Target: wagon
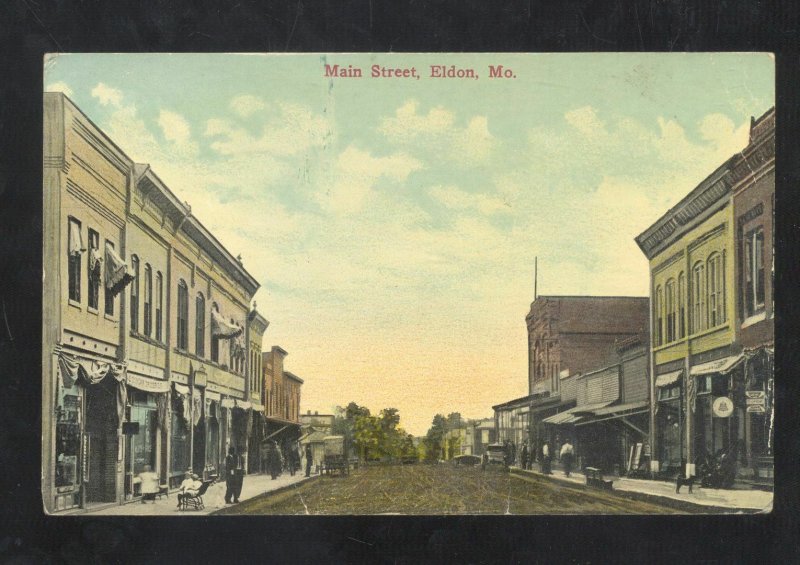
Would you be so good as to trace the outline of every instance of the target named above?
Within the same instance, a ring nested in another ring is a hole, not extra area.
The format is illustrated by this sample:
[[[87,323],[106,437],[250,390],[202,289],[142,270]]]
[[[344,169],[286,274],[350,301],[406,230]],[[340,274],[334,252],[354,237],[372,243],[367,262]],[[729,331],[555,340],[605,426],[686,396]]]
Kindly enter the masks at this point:
[[[349,464],[344,436],[327,436],[323,439],[324,445],[324,457],[323,464],[325,473],[329,475],[338,471],[344,475],[349,475]]]

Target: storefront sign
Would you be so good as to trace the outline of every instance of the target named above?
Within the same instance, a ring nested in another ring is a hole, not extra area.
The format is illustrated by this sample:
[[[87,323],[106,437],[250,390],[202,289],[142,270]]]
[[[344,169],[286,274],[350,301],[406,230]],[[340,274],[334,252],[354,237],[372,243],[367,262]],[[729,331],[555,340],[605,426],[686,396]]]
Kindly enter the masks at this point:
[[[765,404],[765,399],[766,398],[763,397],[759,398],[747,398],[745,399],[747,407],[748,406],[758,405],[763,407]]]
[[[135,388],[146,392],[161,393],[167,392],[171,384],[167,381],[158,380],[133,373],[129,371],[127,374],[127,384]]]
[[[713,401],[712,408],[714,416],[722,418],[726,418],[730,416],[733,412],[733,403],[730,398],[726,397],[718,397]]]
[[[196,369],[193,374],[193,378],[194,386],[199,387],[205,387],[207,384],[207,375],[205,371],[201,369]]]
[[[747,408],[747,412],[750,413],[765,413],[765,406],[762,404],[758,405],[748,405]]]
[[[763,391],[745,391],[745,394],[748,399],[764,399],[765,397],[765,392]]]

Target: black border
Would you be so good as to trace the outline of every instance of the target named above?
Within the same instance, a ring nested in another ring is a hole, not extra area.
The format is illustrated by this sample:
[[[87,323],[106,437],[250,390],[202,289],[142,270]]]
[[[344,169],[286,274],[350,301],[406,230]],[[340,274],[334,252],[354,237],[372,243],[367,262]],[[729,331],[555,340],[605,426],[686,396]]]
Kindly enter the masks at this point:
[[[537,2],[533,0],[411,0],[380,3],[375,0],[275,1],[264,7],[252,0],[223,4],[206,0],[162,0],[144,8],[138,1],[12,0],[0,5],[0,77],[0,260],[0,380],[3,403],[0,426],[1,501],[0,559],[40,562],[210,562],[232,560],[243,562],[501,562],[732,561],[784,562],[797,555],[798,429],[797,327],[798,203],[795,192],[800,184],[798,129],[798,3],[784,2],[779,6],[735,0],[713,4],[699,0],[569,0]],[[777,56],[777,296],[776,343],[778,417],[775,513],[755,516],[625,517],[302,517],[148,518],[44,517],[39,488],[41,325],[41,130],[42,57],[45,52],[140,51],[150,52],[269,51],[277,50],[378,52],[475,51],[772,51]]]

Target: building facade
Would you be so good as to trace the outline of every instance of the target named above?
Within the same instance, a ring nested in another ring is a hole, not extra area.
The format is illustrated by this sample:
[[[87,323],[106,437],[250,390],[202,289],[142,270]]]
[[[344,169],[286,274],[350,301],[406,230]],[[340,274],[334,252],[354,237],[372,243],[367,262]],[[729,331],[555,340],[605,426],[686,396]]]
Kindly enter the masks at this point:
[[[245,448],[247,438],[235,438],[231,420],[235,411],[246,409],[248,365],[241,335],[247,335],[249,303],[260,285],[172,193],[149,166],[135,163],[62,93],[44,93],[43,395],[42,492],[47,512],[122,502],[138,497],[137,474],[148,464],[159,474],[161,482],[175,487],[188,467],[207,476],[218,473],[221,455],[230,443]]]
[[[288,353],[279,346],[273,346],[270,351],[263,353],[263,374],[266,426],[266,438],[275,441],[285,452],[296,447],[295,443],[302,436],[300,413],[301,391],[303,380],[284,368],[284,362]]]
[[[651,439],[654,449],[652,471],[666,475],[676,472],[697,475],[697,465],[722,457],[736,462],[739,475],[746,474],[760,461],[769,466],[771,421],[766,409],[771,408],[773,321],[772,286],[766,265],[771,261],[774,194],[774,111],[769,112],[751,124],[750,142],[743,152],[731,157],[635,240],[650,262],[651,302],[651,367],[655,377],[652,384]]]

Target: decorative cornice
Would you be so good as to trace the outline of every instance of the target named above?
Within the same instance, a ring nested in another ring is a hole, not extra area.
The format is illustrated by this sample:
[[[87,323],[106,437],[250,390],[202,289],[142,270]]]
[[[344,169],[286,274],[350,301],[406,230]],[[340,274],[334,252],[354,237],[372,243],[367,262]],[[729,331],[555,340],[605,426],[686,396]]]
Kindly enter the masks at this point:
[[[87,206],[120,229],[124,228],[124,220],[118,216],[95,198],[87,191],[81,187],[71,179],[66,180],[67,192],[72,195]]]

